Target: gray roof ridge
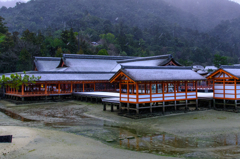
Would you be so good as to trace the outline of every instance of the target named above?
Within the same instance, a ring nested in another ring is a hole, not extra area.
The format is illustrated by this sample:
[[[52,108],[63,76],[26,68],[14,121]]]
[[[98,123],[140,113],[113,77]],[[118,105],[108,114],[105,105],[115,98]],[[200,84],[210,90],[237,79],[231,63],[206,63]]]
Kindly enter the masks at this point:
[[[155,56],[141,57],[137,57],[133,59],[120,60],[116,62],[120,63],[131,62],[137,61],[141,61],[155,59],[168,59],[172,58],[172,55],[171,54],[168,54],[164,55],[159,55]]]
[[[185,69],[190,70],[193,68],[190,66],[125,66],[121,65],[121,69],[184,69],[187,70]]]
[[[221,65],[220,68],[223,69],[240,69],[240,66],[236,66],[228,65]]]
[[[28,74],[112,74],[116,72],[104,72],[88,71],[89,72],[85,71],[29,71],[25,73]]]
[[[37,61],[39,60],[48,61],[57,61],[61,59],[61,57],[41,57],[36,56],[33,58]]]
[[[80,72],[76,71],[26,71],[26,74],[113,74],[116,72],[88,72],[80,71],[82,72],[78,71]],[[23,72],[14,72],[10,73],[2,73],[7,75],[10,74],[15,74],[15,73],[19,74],[23,74]]]
[[[113,60],[119,60],[130,59],[135,58],[137,57],[129,56],[118,56],[102,55],[93,55],[77,54],[63,54],[63,58],[67,58],[82,59],[98,59]]]

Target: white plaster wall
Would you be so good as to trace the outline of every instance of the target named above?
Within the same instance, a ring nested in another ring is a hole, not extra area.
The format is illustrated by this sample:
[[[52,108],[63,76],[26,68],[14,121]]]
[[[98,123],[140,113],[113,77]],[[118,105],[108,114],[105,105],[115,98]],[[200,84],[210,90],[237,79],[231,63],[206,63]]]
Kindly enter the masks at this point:
[[[152,98],[152,101],[162,101],[164,99],[162,98]]]
[[[136,102],[136,99],[129,99],[129,101],[134,102]]]
[[[139,98],[150,98],[150,95],[139,95]]]
[[[225,98],[235,98],[235,95],[231,95],[225,94]]]
[[[170,93],[172,94],[164,94],[164,97],[168,97],[171,96],[169,97],[174,96],[174,93]]]
[[[222,98],[224,97],[223,94],[215,94],[215,97]]]
[[[139,99],[139,102],[149,102],[151,100],[149,99]]]
[[[162,97],[164,95],[160,94],[156,94],[152,95],[152,97]]]
[[[136,98],[136,95],[129,95],[129,98]]]

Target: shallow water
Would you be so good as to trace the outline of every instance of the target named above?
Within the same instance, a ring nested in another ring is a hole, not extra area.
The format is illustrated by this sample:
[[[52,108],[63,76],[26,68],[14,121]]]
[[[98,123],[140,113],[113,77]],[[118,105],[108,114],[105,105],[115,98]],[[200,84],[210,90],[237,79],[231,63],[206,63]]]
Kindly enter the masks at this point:
[[[83,111],[78,110],[74,110],[74,108],[57,110],[57,113],[51,113],[54,109],[54,108],[30,110],[28,109],[24,109],[23,113],[29,113],[32,118],[39,118],[45,120],[37,121],[40,123],[36,124],[36,120],[25,118],[17,113],[0,108],[1,112],[16,120],[21,120],[23,123],[27,122],[29,127],[43,127],[49,129],[51,129],[68,132],[93,138],[101,141],[107,144],[112,146],[131,150],[163,155],[175,156],[187,158],[208,158],[211,156],[210,158],[238,158],[240,155],[240,151],[239,147],[240,143],[240,134],[227,134],[219,135],[208,137],[182,137],[165,133],[166,132],[147,132],[143,130],[140,131],[136,128],[128,129],[118,125],[110,122],[88,117],[83,115]]]

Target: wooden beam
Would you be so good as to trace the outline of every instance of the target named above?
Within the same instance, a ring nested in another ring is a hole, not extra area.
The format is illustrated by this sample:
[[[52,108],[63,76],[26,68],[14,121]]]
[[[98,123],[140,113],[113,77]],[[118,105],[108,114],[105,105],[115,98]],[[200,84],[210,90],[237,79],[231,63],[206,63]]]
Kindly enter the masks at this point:
[[[140,102],[139,101],[139,90],[138,83],[136,83],[136,103]],[[137,109],[138,109],[138,108],[137,107]]]
[[[84,81],[83,83],[83,92],[85,92]]]
[[[121,83],[119,83],[119,87],[120,99],[120,103],[121,101]]]
[[[235,90],[235,101],[237,98],[237,83],[235,78],[234,80],[234,84],[235,88],[234,86]]]
[[[58,84],[58,94],[60,94],[61,86],[59,81]]]
[[[45,83],[45,94],[47,94],[47,83]]]
[[[150,82],[149,86],[150,86],[149,90],[150,88],[150,101],[152,104],[152,82]]]
[[[127,81],[127,100],[129,103],[129,83]]]
[[[22,95],[24,95],[24,84],[22,84]]]

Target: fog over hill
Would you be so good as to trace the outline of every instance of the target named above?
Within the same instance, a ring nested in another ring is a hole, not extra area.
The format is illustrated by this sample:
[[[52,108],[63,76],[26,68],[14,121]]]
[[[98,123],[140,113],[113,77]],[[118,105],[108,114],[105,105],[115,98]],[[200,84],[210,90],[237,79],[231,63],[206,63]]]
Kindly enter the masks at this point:
[[[149,24],[158,22],[163,23],[166,25],[172,24],[201,31],[207,31],[214,28],[217,25],[223,20],[229,20],[240,17],[240,5],[234,2],[227,0],[147,0],[149,1],[143,0],[101,0],[71,0],[70,2],[66,0],[37,0],[33,1],[29,1],[28,3],[19,5],[7,11],[5,7],[0,10],[0,14],[4,17],[9,24],[10,30],[17,30],[13,28],[13,22],[18,22],[20,17],[28,17],[27,22],[20,22],[24,25],[28,25],[32,23],[37,25],[41,28],[35,28],[38,29],[51,25],[52,21],[56,25],[60,25],[59,23],[54,21],[56,18],[64,22],[72,20],[77,20],[76,15],[82,16],[87,12],[92,15],[100,18],[107,19],[113,22],[116,18],[121,19],[133,26],[138,26],[142,28],[147,27]],[[1,3],[7,6],[12,6],[20,0],[14,0],[12,1],[0,1],[0,7]],[[44,18],[40,21],[37,19],[41,17]],[[21,26],[25,28],[27,26]]]
[[[3,32],[4,36],[8,41],[4,47],[0,48],[0,65],[1,67],[1,55],[7,55],[2,58],[3,64],[6,57],[16,57],[16,61],[20,62],[19,67],[14,65],[10,69],[6,63],[6,68],[2,67],[3,71],[17,71],[24,67],[18,59],[26,53],[33,53],[28,57],[39,56],[59,56],[63,52],[71,53],[98,54],[99,50],[104,50],[111,55],[136,56],[151,56],[163,54],[171,54],[185,65],[194,64],[212,65],[215,55],[228,56],[228,63],[237,63],[240,56],[240,4],[227,0],[32,0],[25,3],[18,3],[14,8],[8,8],[4,7],[0,8],[0,14],[5,20],[9,33]],[[99,42],[99,46],[91,46],[92,42]],[[79,36],[79,43],[76,38]],[[26,62],[33,60],[24,60]],[[14,41],[14,45],[10,42]],[[13,33],[13,38],[10,33]],[[24,44],[27,40],[27,45]]]
[[[166,2],[173,6],[191,14],[192,14],[198,18],[200,22],[204,23],[204,30],[210,28],[217,25],[218,24],[223,20],[229,20],[240,17],[240,6],[238,3],[226,0],[166,0]]]
[[[25,3],[29,0],[0,0],[0,7],[3,7],[4,6],[8,8],[11,7],[15,7],[17,2],[20,2]]]

